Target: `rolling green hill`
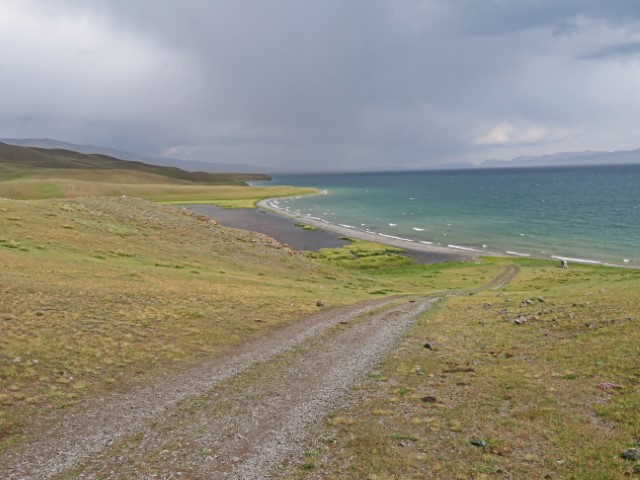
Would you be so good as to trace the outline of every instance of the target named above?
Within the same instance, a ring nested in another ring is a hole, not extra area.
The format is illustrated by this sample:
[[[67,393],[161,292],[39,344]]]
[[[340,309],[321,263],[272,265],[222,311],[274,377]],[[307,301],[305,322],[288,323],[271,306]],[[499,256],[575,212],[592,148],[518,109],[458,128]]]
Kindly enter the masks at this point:
[[[32,147],[22,147],[0,143],[0,180],[6,180],[30,178],[40,178],[46,173],[49,178],[85,179],[91,181],[98,176],[103,182],[108,176],[105,171],[120,172],[118,183],[194,183],[214,185],[243,185],[252,180],[269,180],[268,176],[260,174],[247,174],[190,172],[174,167],[166,167],[147,164],[141,162],[121,160],[110,156],[98,154],[85,154],[63,149],[47,149]],[[126,180],[127,175],[134,177],[130,182]]]

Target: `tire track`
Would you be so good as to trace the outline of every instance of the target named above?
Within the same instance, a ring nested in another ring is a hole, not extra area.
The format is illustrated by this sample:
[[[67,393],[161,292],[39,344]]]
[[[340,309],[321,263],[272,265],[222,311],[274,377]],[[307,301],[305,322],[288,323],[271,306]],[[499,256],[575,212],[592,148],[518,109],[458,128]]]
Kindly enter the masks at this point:
[[[56,412],[53,416],[36,419],[33,424],[26,432],[27,444],[20,448],[6,450],[0,454],[0,470],[3,480],[34,479],[48,479],[79,464],[91,455],[126,437],[148,429],[148,423],[185,399],[199,395],[221,382],[249,369],[254,365],[294,347],[307,339],[318,335],[331,326],[341,321],[347,322],[376,308],[394,302],[397,296],[360,303],[351,306],[325,310],[302,320],[277,329],[260,338],[249,341],[235,348],[232,353],[209,360],[197,366],[156,378],[153,382],[135,386],[127,391],[117,392],[85,402],[82,407],[62,412]]]
[[[36,419],[27,434],[28,443],[21,448],[8,449],[0,454],[0,471],[3,479],[98,478],[104,479],[147,478],[223,478],[253,479],[267,478],[280,459],[293,453],[304,440],[307,426],[323,418],[347,390],[396,344],[418,315],[430,307],[438,297],[452,292],[443,292],[396,305],[401,297],[392,297],[324,311],[273,331],[261,338],[249,341],[235,348],[233,352],[179,372],[165,375],[145,384],[86,402],[82,407],[47,418]],[[509,266],[481,289],[497,289],[509,282],[518,272],[517,266]],[[234,382],[245,387],[234,390]]]

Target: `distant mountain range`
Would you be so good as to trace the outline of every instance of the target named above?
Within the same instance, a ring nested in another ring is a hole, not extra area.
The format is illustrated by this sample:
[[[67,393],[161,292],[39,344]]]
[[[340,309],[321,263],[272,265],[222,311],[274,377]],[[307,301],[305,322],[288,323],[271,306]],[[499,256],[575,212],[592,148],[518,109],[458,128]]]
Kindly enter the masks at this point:
[[[478,164],[463,162],[424,167],[427,169],[439,170],[462,169],[486,169],[509,168],[525,168],[565,166],[580,166],[640,164],[640,149],[635,150],[628,150],[608,152],[603,151],[566,152],[536,156],[524,156],[515,158],[511,160],[492,159],[483,161]]]
[[[0,139],[0,142],[19,146],[69,150],[87,154],[101,154],[120,159],[140,162],[152,165],[175,167],[188,171],[215,172],[252,173],[258,172],[270,174],[289,173],[284,167],[261,167],[257,165],[216,163],[183,160],[165,157],[149,157],[137,154],[99,146],[75,144],[51,139]],[[535,167],[596,165],[619,164],[640,164],[640,149],[608,152],[601,151],[566,152],[539,156],[523,156],[508,160],[491,159],[475,164],[462,162],[423,167],[427,170],[497,168],[518,168]]]
[[[528,156],[518,157],[510,161],[500,160],[487,160],[478,165],[479,168],[529,167],[569,166],[588,165],[617,164],[636,164],[640,163],[640,149],[634,150],[625,150],[609,152],[602,151],[567,152],[538,156]]]

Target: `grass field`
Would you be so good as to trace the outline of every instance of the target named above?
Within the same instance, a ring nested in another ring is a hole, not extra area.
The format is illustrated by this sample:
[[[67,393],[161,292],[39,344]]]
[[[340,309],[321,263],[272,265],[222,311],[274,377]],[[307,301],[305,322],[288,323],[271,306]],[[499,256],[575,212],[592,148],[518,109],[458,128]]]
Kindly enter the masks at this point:
[[[87,397],[159,371],[219,353],[244,339],[317,310],[316,301],[321,298],[328,306],[346,304],[375,295],[465,287],[491,277],[500,267],[471,265],[409,266],[360,273],[360,268],[342,268],[297,254],[262,235],[221,227],[180,208],[128,198],[88,198],[49,200],[0,200],[0,444],[18,440],[21,426],[30,414],[67,406]]]
[[[260,200],[273,197],[299,195],[313,193],[315,189],[283,186],[268,186],[206,185],[184,184],[179,182],[163,183],[137,183],[139,174],[117,173],[117,178],[127,183],[99,182],[69,179],[29,179],[0,181],[0,198],[4,198],[24,200],[33,199],[68,198],[95,196],[107,196],[112,197],[127,196],[147,199],[158,202],[177,204],[209,203],[228,208],[251,208]]]
[[[18,441],[31,416],[67,407],[94,396],[223,352],[239,342],[317,310],[317,299],[332,307],[384,295],[455,292],[421,317],[398,350],[384,360],[370,378],[352,392],[349,403],[326,419],[301,464],[288,465],[289,478],[402,479],[557,479],[595,480],[640,477],[640,464],[620,458],[620,452],[640,445],[640,270],[573,265],[567,271],[542,260],[485,259],[475,262],[416,266],[397,248],[361,241],[307,255],[299,254],[262,235],[221,227],[208,219],[166,204],[211,203],[226,207],[250,207],[263,198],[311,193],[313,189],[208,184],[146,170],[77,168],[77,163],[96,160],[64,155],[66,169],[46,155],[35,158],[43,164],[26,168],[0,161],[0,449]],[[514,281],[499,290],[477,290],[513,262],[521,269]]]
[[[118,197],[123,195],[165,203],[181,204],[198,203],[209,203],[228,208],[251,208],[260,200],[273,197],[292,196],[313,193],[316,189],[281,186],[271,187],[248,187],[247,182],[253,180],[265,180],[270,177],[259,174],[246,174],[189,172],[171,167],[164,167],[135,162],[125,161],[102,155],[89,155],[63,150],[20,147],[0,143],[0,198],[23,200],[34,199],[69,198],[96,196]]]
[[[618,479],[638,476],[639,464],[619,458],[622,451],[638,446],[640,439],[640,289],[640,271],[580,266],[564,270],[545,261],[517,261],[521,270],[515,281],[498,291],[485,291],[441,301],[436,310],[426,312],[399,349],[386,359],[364,384],[352,392],[349,406],[333,413],[307,448],[307,457],[302,464],[290,466],[290,478],[399,479],[484,479],[499,478],[530,479],[553,478],[592,480]],[[498,265],[509,260],[486,260]]]

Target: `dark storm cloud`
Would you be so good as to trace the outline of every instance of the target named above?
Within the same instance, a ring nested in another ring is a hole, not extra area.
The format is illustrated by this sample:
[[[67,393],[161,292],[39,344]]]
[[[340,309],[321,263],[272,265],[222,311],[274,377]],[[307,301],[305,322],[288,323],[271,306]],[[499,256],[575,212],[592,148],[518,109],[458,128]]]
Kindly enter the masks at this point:
[[[445,162],[552,152],[560,150],[633,148],[640,109],[640,65],[632,60],[640,41],[640,8],[635,1],[553,0],[491,0],[429,1],[337,0],[131,1],[13,1],[5,5],[5,41],[0,48],[10,73],[0,78],[0,98],[6,107],[0,113],[0,126],[7,136],[54,136],[69,140],[221,162],[361,168],[409,167]]]

